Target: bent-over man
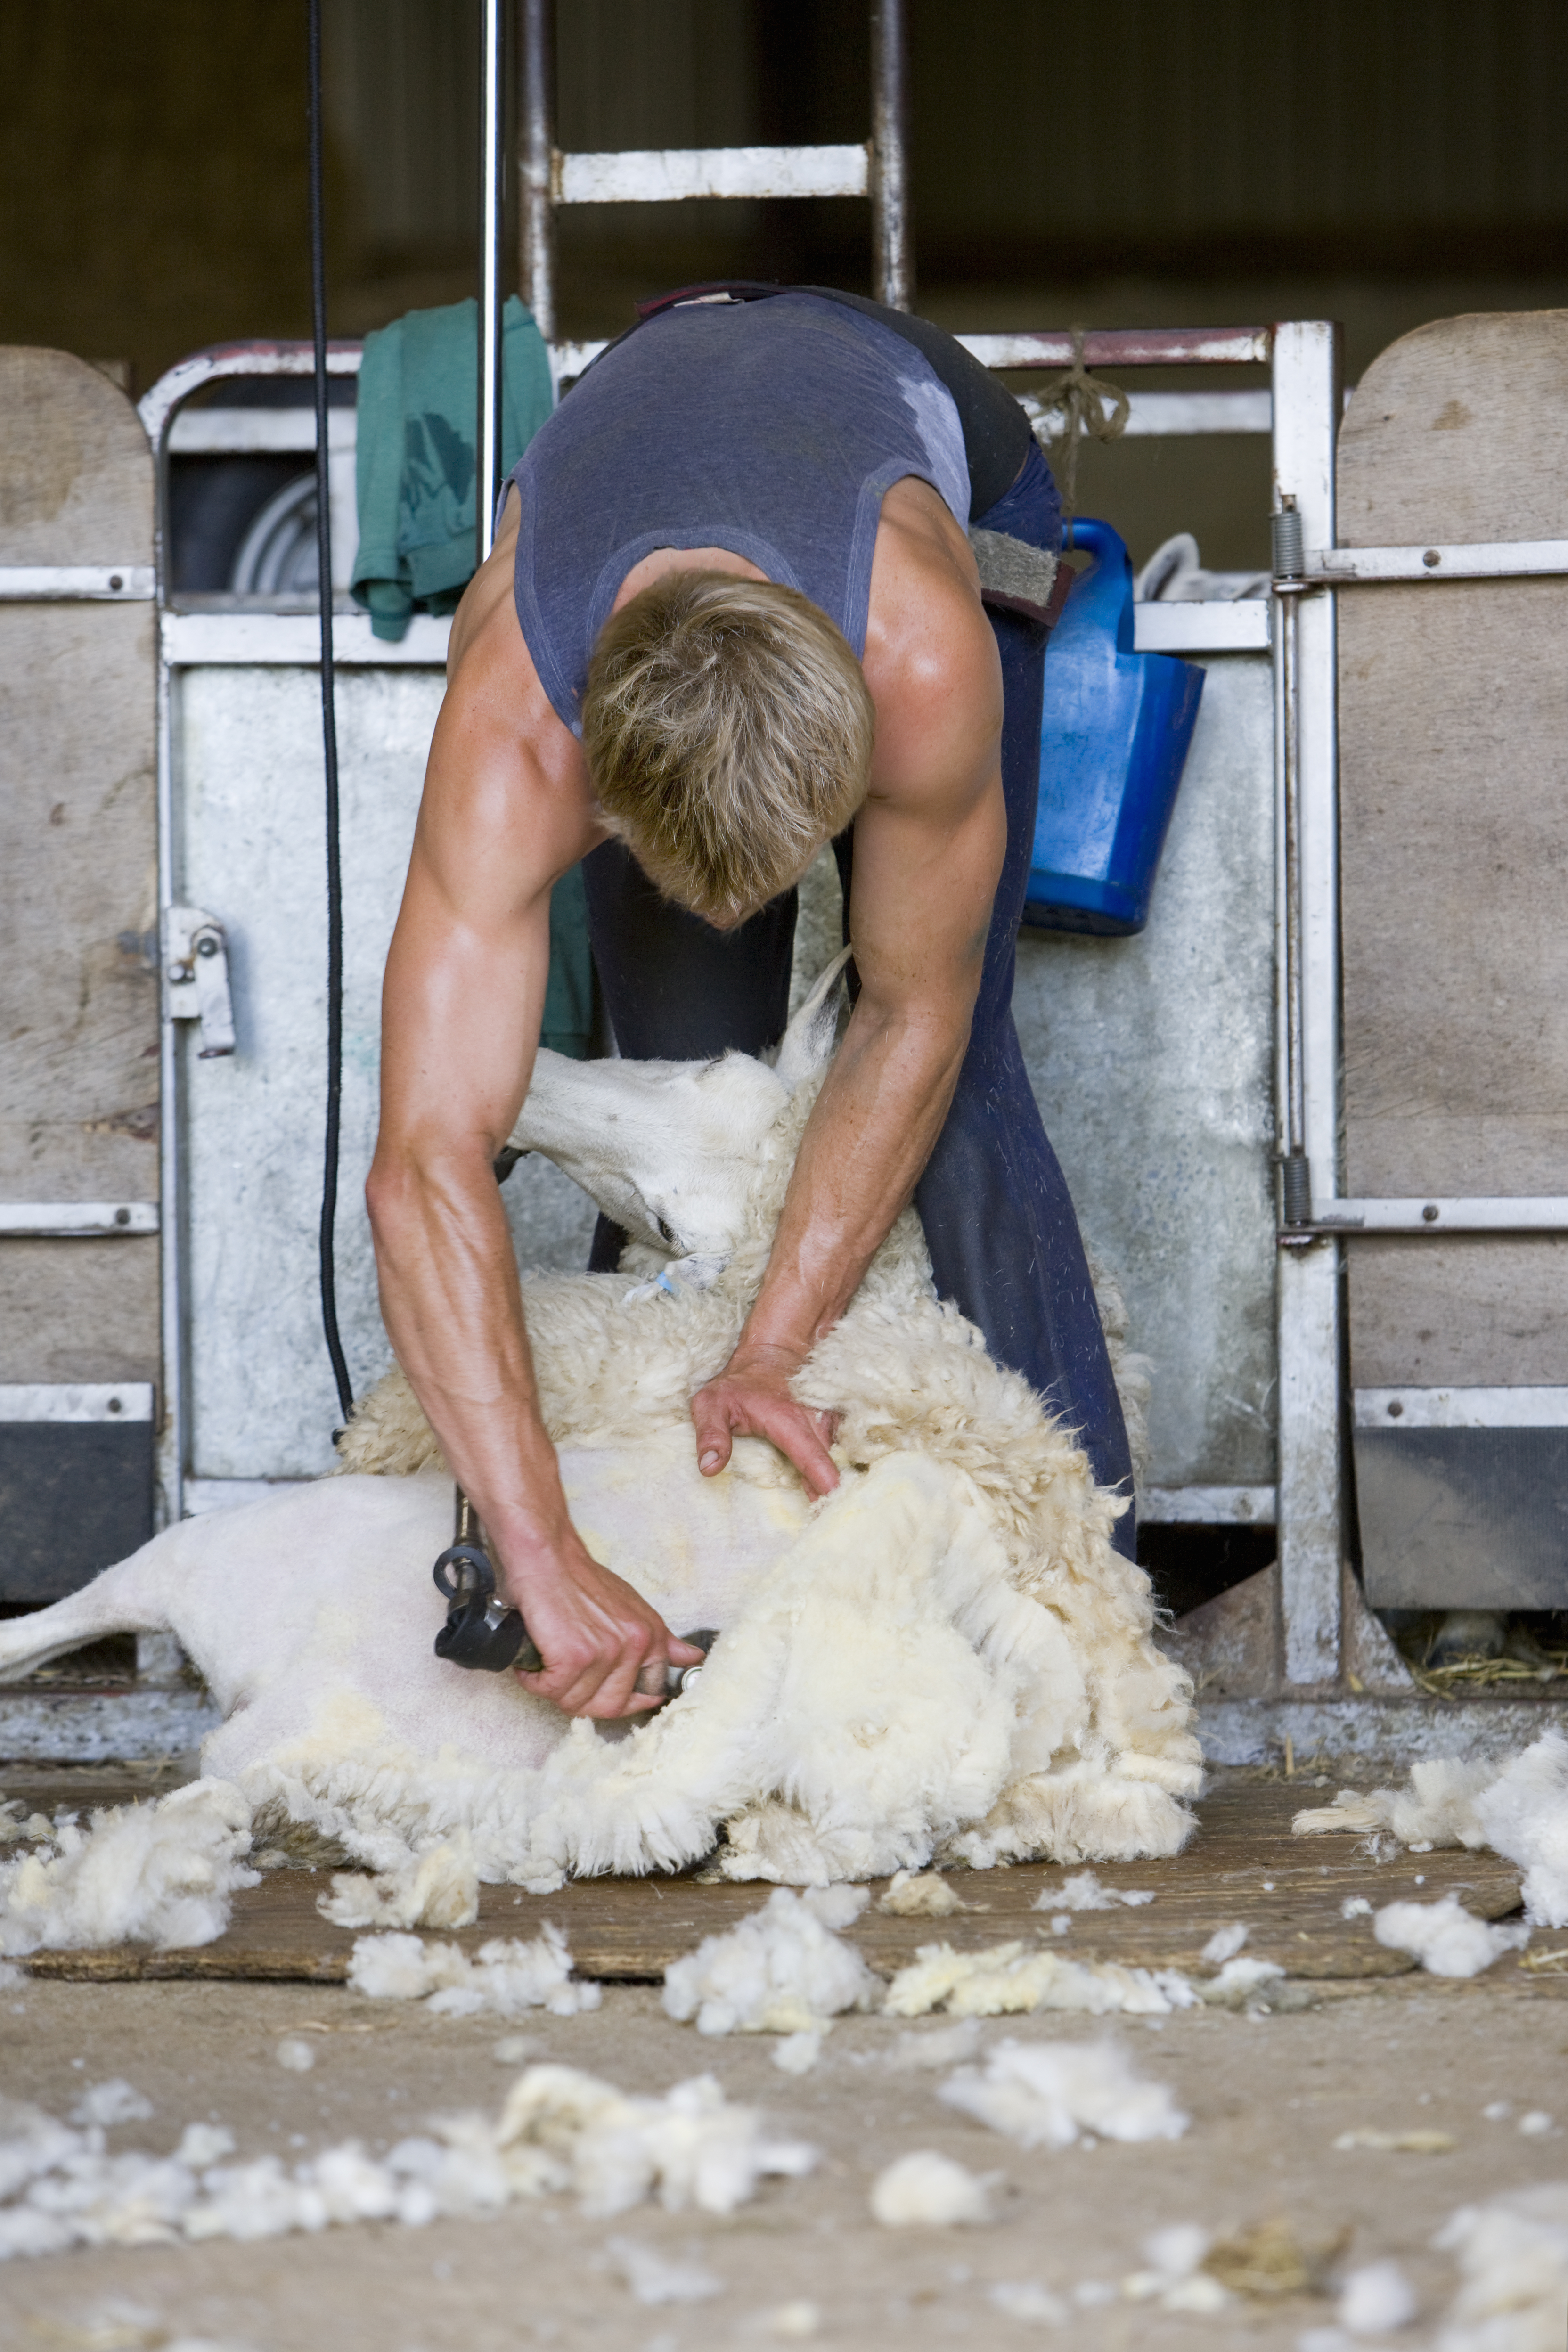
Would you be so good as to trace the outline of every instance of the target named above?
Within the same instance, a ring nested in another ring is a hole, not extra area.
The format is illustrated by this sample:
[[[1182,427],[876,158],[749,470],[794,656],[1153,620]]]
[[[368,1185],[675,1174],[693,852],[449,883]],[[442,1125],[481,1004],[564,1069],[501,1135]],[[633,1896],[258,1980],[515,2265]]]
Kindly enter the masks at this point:
[[[525,1685],[573,1714],[615,1718],[657,1705],[668,1664],[697,1661],[629,1585],[594,1561],[574,1528],[535,1391],[515,1264],[492,1165],[522,1106],[541,1032],[552,884],[584,858],[594,954],[619,1050],[631,1057],[696,1058],[773,1046],[785,1026],[797,881],[825,842],[836,846],[857,983],[851,1017],[805,1133],[764,1281],[730,1363],[691,1402],[700,1469],[721,1472],[737,1433],[771,1439],[818,1495],[837,1483],[824,1425],[792,1398],[790,1380],[850,1300],[874,1252],[912,1195],[924,1224],[937,1288],[979,1325],[992,1351],[1080,1432],[1098,1480],[1128,1488],[1128,1444],[1073,1209],[1031,1093],[1009,1005],[1035,819],[1045,625],[1030,609],[985,608],[968,526],[1053,555],[1061,539],[1056,490],[1018,404],[941,331],[859,299],[818,290],[733,289],[663,305],[594,363],[532,441],[508,488],[497,542],[458,613],[410,870],[384,980],[382,1129],[368,1189],[386,1328],[546,1664]],[[594,1263],[613,1265],[621,1237],[602,1222]]]

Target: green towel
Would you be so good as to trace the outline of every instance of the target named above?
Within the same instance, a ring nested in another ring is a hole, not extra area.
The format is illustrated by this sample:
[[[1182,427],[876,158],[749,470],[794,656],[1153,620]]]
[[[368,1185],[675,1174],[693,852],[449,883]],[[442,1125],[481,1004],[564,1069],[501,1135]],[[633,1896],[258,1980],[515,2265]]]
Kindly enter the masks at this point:
[[[564,874],[552,890],[550,913],[550,965],[541,1034],[541,1045],[573,1059],[590,1058],[594,1024],[594,972],[588,934],[585,890],[580,864]]]
[[[478,304],[472,298],[458,304],[412,313],[366,336],[358,388],[356,478],[360,538],[351,586],[357,602],[369,610],[375,637],[401,641],[414,609],[451,613],[475,568],[475,500],[478,381]],[[514,295],[503,311],[502,466],[509,472],[552,409],[552,400],[548,354],[531,313]]]
[[[442,309],[414,312],[365,338],[358,390],[356,467],[360,540],[351,586],[357,602],[369,610],[377,639],[401,641],[415,608],[449,614],[475,570],[475,443],[478,396],[477,302],[471,299]],[[550,911],[551,959],[542,1033],[543,1045],[574,1058],[587,1058],[592,1045],[594,981],[582,870],[574,867],[554,887]],[[513,296],[503,310],[503,468],[509,472],[551,410],[552,400],[548,357],[531,312]]]

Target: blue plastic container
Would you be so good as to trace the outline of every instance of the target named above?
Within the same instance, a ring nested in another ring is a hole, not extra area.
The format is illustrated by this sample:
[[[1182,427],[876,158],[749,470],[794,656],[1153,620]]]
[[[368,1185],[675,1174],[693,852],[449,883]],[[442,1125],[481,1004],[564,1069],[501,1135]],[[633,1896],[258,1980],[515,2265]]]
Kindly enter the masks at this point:
[[[1179,658],[1134,651],[1132,572],[1127,548],[1116,531],[1104,521],[1080,518],[1075,524],[1075,546],[1095,559],[1078,577],[1052,635],[1045,667],[1039,803],[1023,922],[1032,929],[1113,936],[1135,934],[1147,923],[1152,885],[1197,714],[1204,671]]]

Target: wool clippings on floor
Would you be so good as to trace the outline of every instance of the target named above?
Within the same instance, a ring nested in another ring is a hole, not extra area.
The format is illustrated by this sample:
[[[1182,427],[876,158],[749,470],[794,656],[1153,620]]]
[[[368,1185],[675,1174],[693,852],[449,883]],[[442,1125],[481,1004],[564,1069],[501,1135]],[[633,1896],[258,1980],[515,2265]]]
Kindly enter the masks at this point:
[[[482,1946],[472,1958],[458,1945],[429,1943],[412,1934],[386,1933],[358,1937],[347,1978],[352,1988],[369,1998],[421,2001],[431,2015],[467,2016],[487,2013],[510,2017],[538,2007],[562,2017],[597,2008],[602,1997],[600,1985],[574,1979],[572,1958],[561,1931],[548,1923],[540,1937],[529,1942],[497,1938]]]
[[[1530,1923],[1553,1927],[1568,1927],[1568,1738],[1552,1729],[1500,1768],[1457,1759],[1429,1759],[1415,1764],[1404,1790],[1341,1790],[1331,1807],[1307,1809],[1296,1814],[1291,1827],[1298,1836],[1352,1831],[1376,1835],[1384,1832],[1413,1852],[1451,1846],[1487,1847],[1522,1868],[1525,1913]]]
[[[133,2247],[224,2239],[247,2242],[376,2220],[416,2228],[444,2218],[484,2216],[519,2200],[569,2193],[587,2214],[610,2218],[653,2199],[668,2210],[727,2214],[751,2200],[766,2179],[805,2177],[817,2160],[810,2145],[776,2135],[758,2110],[731,2105],[710,2075],[679,2083],[662,2097],[630,2095],[578,2069],[542,2063],[520,2075],[496,2119],[473,2111],[433,2119],[428,2134],[407,2137],[379,2160],[350,2139],[288,2169],[275,2154],[235,2164],[232,2136],[206,2125],[191,2125],[172,2155],[107,2154],[101,2124],[73,2130],[37,2107],[0,2102],[0,2260],[61,2252],[74,2245]]]

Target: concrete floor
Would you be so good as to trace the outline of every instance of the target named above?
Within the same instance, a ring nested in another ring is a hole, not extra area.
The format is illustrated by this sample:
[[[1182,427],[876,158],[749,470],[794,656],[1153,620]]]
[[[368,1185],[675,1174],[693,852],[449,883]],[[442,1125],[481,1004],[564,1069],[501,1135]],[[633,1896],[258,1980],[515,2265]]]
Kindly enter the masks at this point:
[[[838,2024],[815,2073],[792,2080],[772,2065],[769,2038],[704,2039],[664,2018],[656,1988],[608,1986],[599,2012],[513,2027],[489,2020],[439,2021],[337,1988],[290,1984],[30,1982],[0,1997],[0,2088],[62,2116],[92,2082],[122,2075],[154,2104],[155,2118],[111,2132],[110,2147],[168,2151],[188,2121],[211,2118],[233,2128],[241,2158],[274,2149],[296,2158],[354,2134],[377,2151],[434,2111],[497,2106],[514,2072],[493,2054],[500,2035],[525,2030],[535,2051],[647,2092],[710,2068],[731,2098],[758,2105],[821,2147],[824,2161],[805,2182],[775,2182],[727,2221],[640,2209],[611,2223],[585,2221],[562,2199],[512,2206],[496,2219],[414,2230],[377,2224],[258,2243],[73,2252],[0,2270],[0,2345],[115,2352],[195,2336],[253,2352],[504,2352],[534,2344],[617,2352],[689,2352],[781,2341],[768,2316],[779,2305],[808,2298],[821,2312],[816,2342],[837,2347],[1069,2343],[1089,2352],[1241,2344],[1267,2352],[1331,2319],[1331,2300],[1238,2301],[1215,2317],[1177,2316],[1119,2299],[1054,2329],[1005,2316],[985,2297],[992,2283],[1036,2281],[1062,2294],[1137,2270],[1139,2241],[1154,2227],[1193,2221],[1226,2234],[1282,2215],[1305,2245],[1348,2234],[1348,2262],[1396,2256],[1421,2295],[1420,2341],[1453,2291],[1452,2264],[1428,2249],[1432,2234],[1460,2203],[1568,2174],[1568,1979],[1451,1984],[1409,1978],[1320,1989],[1319,2007],[1257,2019],[1201,2010],[1156,2021],[1110,2021],[1140,2071],[1168,2082],[1193,2121],[1181,2141],[1028,2154],[938,2103],[942,2075],[888,2064],[900,2034],[942,2030],[865,2017]],[[936,2148],[1005,2182],[992,2227],[891,2232],[871,2221],[867,2192],[879,2168],[916,2147]],[[725,2283],[708,2303],[643,2307],[605,2263],[605,2242],[617,2235],[701,2262]],[[1442,2156],[1334,2150],[1335,2137],[1357,2126],[1447,2131],[1458,2145]],[[986,2023],[984,2038],[1089,2040],[1105,2027],[1054,2015]],[[320,2056],[310,2074],[286,2072],[275,2056],[279,2037],[305,2031]],[[1518,2114],[1555,2104],[1561,2118],[1546,2137],[1521,2137]],[[1499,2100],[1511,2103],[1508,2121],[1482,2116]]]

